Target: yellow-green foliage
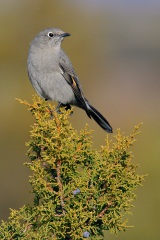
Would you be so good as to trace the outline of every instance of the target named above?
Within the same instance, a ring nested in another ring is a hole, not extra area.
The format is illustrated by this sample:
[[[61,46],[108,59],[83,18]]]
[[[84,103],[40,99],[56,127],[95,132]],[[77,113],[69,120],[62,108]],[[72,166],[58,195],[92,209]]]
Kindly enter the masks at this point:
[[[138,127],[136,127],[131,135],[127,137],[118,130],[117,134],[115,137],[115,142],[111,142],[106,138],[106,145],[102,147],[100,151],[95,150],[92,145],[92,140],[91,131],[86,127],[78,133],[69,123],[70,111],[61,110],[63,114],[57,114],[53,106],[35,96],[32,104],[19,100],[23,104],[27,105],[30,111],[35,116],[35,121],[30,132],[31,138],[27,145],[29,147],[28,154],[30,161],[26,164],[32,172],[29,180],[35,195],[33,206],[29,205],[25,206],[18,210],[12,210],[8,222],[2,222],[0,229],[0,239],[24,239],[28,240],[33,239],[77,240],[84,239],[86,231],[90,234],[90,239],[103,239],[103,230],[109,230],[116,233],[127,228],[125,215],[129,213],[135,195],[134,191],[144,178],[137,173],[137,166],[132,161],[132,156],[130,149],[134,142]]]

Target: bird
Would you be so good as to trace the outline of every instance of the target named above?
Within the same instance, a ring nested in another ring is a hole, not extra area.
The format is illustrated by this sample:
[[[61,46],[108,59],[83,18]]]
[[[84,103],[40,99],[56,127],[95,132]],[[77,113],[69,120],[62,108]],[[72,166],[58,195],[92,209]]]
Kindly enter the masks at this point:
[[[61,44],[64,38],[70,36],[70,34],[61,30],[57,28],[47,28],[37,34],[30,44],[27,63],[28,72],[28,76],[31,83],[39,96],[47,100],[57,101],[58,105],[56,109],[59,114],[60,112],[60,108],[64,107],[67,109],[71,109],[71,105],[81,108],[85,111],[89,118],[93,118],[102,129],[109,133],[113,132],[112,128],[108,121],[102,115],[99,111],[94,108],[84,96],[81,85],[79,79],[69,58],[66,54],[61,48]]]

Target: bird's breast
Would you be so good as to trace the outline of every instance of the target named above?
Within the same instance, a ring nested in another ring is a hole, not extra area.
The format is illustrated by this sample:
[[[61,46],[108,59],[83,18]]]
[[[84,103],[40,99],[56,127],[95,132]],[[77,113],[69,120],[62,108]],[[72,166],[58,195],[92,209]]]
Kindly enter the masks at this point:
[[[39,95],[49,100],[57,101],[62,103],[65,104],[69,103],[74,105],[75,100],[75,96],[71,87],[65,79],[62,74],[59,67],[59,56],[57,52],[52,52],[52,55],[49,50],[41,51],[43,50],[40,51],[33,54],[33,50],[31,55],[29,56],[28,67],[29,76],[32,83]]]

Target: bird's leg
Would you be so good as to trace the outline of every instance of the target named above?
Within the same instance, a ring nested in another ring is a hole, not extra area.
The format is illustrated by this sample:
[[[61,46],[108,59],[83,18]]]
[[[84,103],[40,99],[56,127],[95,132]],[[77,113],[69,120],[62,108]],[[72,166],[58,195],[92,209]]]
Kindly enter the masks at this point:
[[[58,114],[62,114],[62,111],[61,113],[60,108],[64,106],[62,103],[58,103],[57,108],[56,106],[56,111]]]
[[[70,110],[71,108],[72,107],[68,104],[58,103],[58,105],[56,109],[56,111],[58,114],[62,114],[62,112],[60,110],[61,107],[64,107],[66,111],[67,110]],[[70,113],[73,114],[73,112]]]

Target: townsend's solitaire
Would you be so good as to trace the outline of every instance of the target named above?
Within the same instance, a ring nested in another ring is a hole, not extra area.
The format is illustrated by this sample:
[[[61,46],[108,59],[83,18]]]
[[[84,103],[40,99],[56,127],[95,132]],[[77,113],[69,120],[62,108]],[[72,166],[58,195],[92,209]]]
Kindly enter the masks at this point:
[[[82,90],[78,77],[72,65],[70,60],[61,48],[61,43],[64,38],[71,35],[56,28],[48,28],[38,34],[31,43],[28,58],[28,72],[29,78],[33,86],[39,95],[43,98],[47,100],[51,100],[59,102],[57,109],[59,112],[59,108],[63,106],[67,109],[72,105],[79,107],[85,110],[89,118],[93,118],[104,130],[111,133],[112,132],[112,128],[108,122],[88,101],[84,96]]]

